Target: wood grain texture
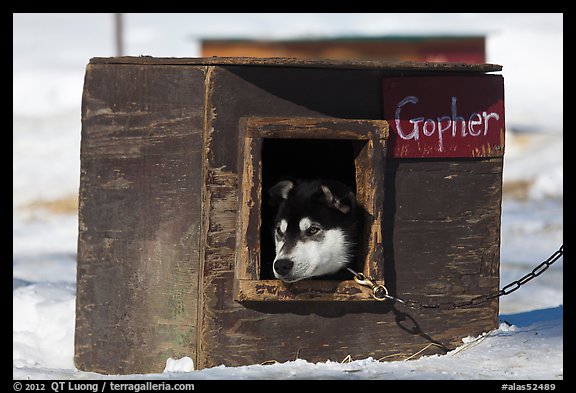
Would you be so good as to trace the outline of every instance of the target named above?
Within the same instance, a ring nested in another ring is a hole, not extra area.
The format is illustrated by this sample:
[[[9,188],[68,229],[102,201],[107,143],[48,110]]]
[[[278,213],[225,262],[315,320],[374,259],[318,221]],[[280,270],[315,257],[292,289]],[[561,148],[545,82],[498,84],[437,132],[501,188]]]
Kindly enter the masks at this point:
[[[168,357],[188,356],[195,353],[198,283],[202,146],[204,69],[187,69],[171,66],[155,67],[137,66],[89,65],[86,74],[82,115],[81,168],[75,349],[75,364],[82,370],[110,373],[162,372]]]
[[[399,159],[388,163],[386,177],[386,188],[395,190],[387,193],[384,230],[387,234],[385,245],[387,252],[385,258],[399,287],[391,289],[401,296],[407,296],[421,292],[449,301],[451,296],[458,294],[481,294],[492,293],[498,290],[501,200],[502,168],[502,158],[480,159],[453,159],[447,160]]]
[[[128,64],[151,65],[177,65],[200,66],[235,66],[282,67],[334,69],[374,69],[389,72],[420,72],[432,73],[439,72],[443,73],[452,72],[481,73],[501,71],[503,66],[495,64],[477,64],[450,62],[396,61],[352,60],[308,59],[274,57],[274,58],[240,57],[222,57],[168,58],[159,58],[147,56],[132,57],[125,56],[123,57],[96,57],[89,60],[93,64]]]
[[[347,302],[352,301],[361,301],[372,300],[372,293],[370,289],[359,285],[353,280],[340,281],[336,280],[305,280],[290,284],[285,283],[279,280],[248,280],[236,279],[236,292],[235,299],[239,302],[282,302],[298,300],[299,301],[343,301]]]

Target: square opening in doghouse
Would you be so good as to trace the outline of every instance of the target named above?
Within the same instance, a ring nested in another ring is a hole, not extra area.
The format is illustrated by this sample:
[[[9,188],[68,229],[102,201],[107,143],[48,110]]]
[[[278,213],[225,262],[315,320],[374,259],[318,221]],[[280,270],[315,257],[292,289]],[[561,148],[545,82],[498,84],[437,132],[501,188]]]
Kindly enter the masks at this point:
[[[274,220],[277,212],[278,206],[271,204],[269,190],[280,181],[288,179],[295,181],[313,181],[318,179],[338,181],[350,188],[356,196],[356,158],[366,144],[366,140],[263,138],[261,156],[262,183],[261,190],[261,226],[260,230],[261,256],[260,279],[275,279],[272,269],[272,262],[275,258],[274,235]],[[364,259],[360,258],[362,245],[362,236],[357,236],[358,242],[353,249],[354,257],[349,266],[357,271],[363,271]],[[351,277],[351,273],[342,269],[339,273],[319,277],[326,279],[346,279]],[[363,233],[363,206],[358,205],[359,224],[357,230]]]
[[[382,217],[384,190],[383,182],[385,145],[388,133],[386,121],[306,118],[245,118],[241,125],[239,153],[240,180],[239,187],[238,231],[236,249],[236,262],[235,299],[239,301],[330,300],[373,300],[369,292],[355,283],[351,274],[346,269],[336,274],[287,283],[275,278],[272,269],[275,253],[273,226],[277,208],[270,205],[268,190],[280,180],[290,179],[297,180],[335,180],[345,184],[355,193],[360,225],[356,228],[357,246],[350,267],[383,282]]]

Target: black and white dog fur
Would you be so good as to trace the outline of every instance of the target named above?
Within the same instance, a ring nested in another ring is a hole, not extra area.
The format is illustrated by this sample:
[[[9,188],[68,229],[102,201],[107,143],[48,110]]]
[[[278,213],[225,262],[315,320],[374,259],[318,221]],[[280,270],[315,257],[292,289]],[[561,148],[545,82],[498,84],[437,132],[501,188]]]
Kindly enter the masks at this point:
[[[274,223],[274,234],[276,255],[273,264],[273,272],[275,277],[285,282],[294,282],[304,279],[336,273],[353,261],[356,256],[357,233],[359,222],[359,216],[354,194],[349,187],[338,181],[329,181],[319,180],[298,182],[290,180],[284,180],[271,187],[269,191],[272,202],[279,206]]]

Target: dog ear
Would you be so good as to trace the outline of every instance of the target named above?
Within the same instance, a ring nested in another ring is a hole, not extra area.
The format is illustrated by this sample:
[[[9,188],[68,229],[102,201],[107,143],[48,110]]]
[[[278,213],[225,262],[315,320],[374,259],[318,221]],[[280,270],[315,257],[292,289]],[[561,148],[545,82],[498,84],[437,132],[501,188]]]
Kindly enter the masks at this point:
[[[294,182],[290,180],[284,180],[277,183],[269,189],[270,203],[274,205],[278,204],[282,199],[286,200],[290,191],[294,188]]]
[[[329,186],[323,183],[320,187],[323,195],[323,201],[329,206],[334,208],[344,214],[350,213],[355,206],[355,196],[353,192],[345,186],[340,184],[336,185]]]

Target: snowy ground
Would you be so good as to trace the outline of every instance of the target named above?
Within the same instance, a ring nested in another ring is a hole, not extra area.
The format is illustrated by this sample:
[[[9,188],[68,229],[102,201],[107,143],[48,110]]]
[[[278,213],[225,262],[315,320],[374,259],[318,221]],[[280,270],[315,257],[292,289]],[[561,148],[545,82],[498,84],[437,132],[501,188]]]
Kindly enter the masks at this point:
[[[312,364],[302,360],[266,366],[219,367],[193,372],[174,372],[186,364],[177,361],[165,373],[152,375],[106,376],[78,371],[73,364],[73,344],[75,304],[77,216],[75,212],[79,173],[79,123],[82,82],[85,65],[90,57],[112,55],[111,15],[107,14],[14,15],[13,127],[13,378],[21,379],[360,379],[563,379],[563,267],[562,259],[542,275],[511,295],[501,298],[501,327],[476,338],[470,338],[459,348],[443,356],[429,356],[402,362],[378,362],[373,359],[355,359],[349,363],[329,362]],[[502,216],[501,283],[505,284],[522,276],[556,250],[563,242],[562,27],[562,15],[470,15],[444,14],[449,32],[488,34],[488,61],[504,65],[508,132],[504,176],[505,195]],[[257,36],[274,27],[278,37],[311,33],[316,35],[373,34],[439,32],[430,16],[351,15],[345,19],[340,15],[312,14],[280,19],[276,16],[221,16],[226,24],[218,25],[214,16],[157,16],[129,14],[127,18],[127,48],[131,55],[148,54],[160,56],[197,56],[197,45],[193,39],[203,34]],[[544,55],[538,58],[509,48],[529,39],[533,50]],[[544,66],[548,77],[534,79]]]

